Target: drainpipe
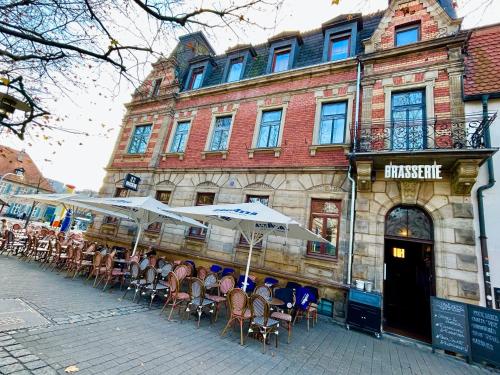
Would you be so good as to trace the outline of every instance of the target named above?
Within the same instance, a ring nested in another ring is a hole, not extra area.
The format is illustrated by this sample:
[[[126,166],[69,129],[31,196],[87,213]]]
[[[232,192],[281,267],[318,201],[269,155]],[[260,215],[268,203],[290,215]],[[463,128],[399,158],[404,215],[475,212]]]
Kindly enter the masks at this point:
[[[485,296],[486,305],[488,308],[492,308],[492,294],[491,287],[487,241],[484,212],[484,199],[483,192],[493,187],[495,183],[493,164],[493,160],[491,156],[487,160],[488,183],[479,187],[477,191],[478,206],[479,226],[480,235],[479,235],[482,260],[482,266],[484,282]],[[488,95],[482,95],[483,122],[488,120]],[[491,148],[491,142],[489,126],[485,131],[484,139],[486,148]]]
[[[355,159],[355,154],[357,145],[357,132],[359,116],[361,70],[361,62],[358,58],[357,71],[356,96],[354,129],[353,134],[353,148],[351,157],[349,161],[348,178],[351,183],[351,196],[350,219],[350,231],[348,257],[347,284],[351,286],[352,268],[352,264],[354,241],[354,230],[355,214],[356,192],[356,182],[352,175],[352,163]]]

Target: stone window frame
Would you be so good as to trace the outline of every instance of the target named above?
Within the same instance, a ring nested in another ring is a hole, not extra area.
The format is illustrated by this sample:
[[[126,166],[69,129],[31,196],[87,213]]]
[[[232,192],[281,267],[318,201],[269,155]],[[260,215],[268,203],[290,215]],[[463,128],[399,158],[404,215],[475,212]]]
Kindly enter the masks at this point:
[[[152,97],[156,97],[160,95],[161,86],[163,82],[163,78],[162,77],[158,77],[152,80],[152,86],[151,91],[149,96]]]
[[[144,123],[136,124],[132,126],[132,130],[128,140],[127,143],[125,150],[125,155],[135,157],[133,156],[139,157],[143,156],[147,154],[147,150],[149,145],[149,143],[153,134],[154,124],[153,122],[146,122]],[[130,150],[131,145],[134,138],[134,136],[135,132],[138,127],[143,127],[146,126],[150,126],[151,130],[147,141],[146,149],[144,152],[140,153],[131,153]]]
[[[258,105],[257,112],[256,120],[253,133],[251,148],[247,150],[249,158],[253,158],[255,152],[274,152],[274,157],[279,157],[281,153],[281,148],[286,116],[288,105],[288,101],[280,104],[268,105],[262,104]],[[278,141],[276,147],[260,148],[257,147],[257,144],[260,131],[260,128],[263,112],[278,110],[281,109],[282,113],[280,125],[280,129],[278,135]]]
[[[235,107],[232,111],[226,111],[218,112],[215,106],[212,110],[212,115],[211,122],[207,136],[206,142],[204,147],[204,151],[202,151],[202,159],[205,159],[207,155],[220,155],[224,159],[226,159],[229,152],[232,132],[234,126],[236,114],[239,107]],[[231,122],[229,130],[228,137],[227,146],[225,150],[210,150],[210,146],[211,144],[217,118],[222,117],[228,117],[231,116]]]
[[[163,157],[165,158],[172,157],[177,157],[181,160],[183,160],[188,144],[190,135],[193,125],[195,114],[191,115],[193,116],[180,118],[178,117],[175,118],[169,136]],[[170,151],[173,140],[179,123],[183,123],[188,121],[190,124],[189,129],[187,134],[185,147],[183,152],[172,152]]]
[[[332,39],[337,35],[347,36],[348,33],[350,37],[350,46],[348,59],[356,56],[357,36],[357,22],[354,22],[343,25],[335,26],[326,29],[324,39],[323,45],[323,49],[322,62],[333,62],[342,61],[346,59],[338,60],[330,60],[329,51],[330,53],[330,44]]]
[[[165,204],[169,205],[172,200],[173,193],[174,191],[172,187],[173,186],[168,186],[170,185],[165,186],[158,185],[154,187],[154,198],[158,200],[158,193],[161,192],[169,192],[169,198],[168,202],[160,201],[161,202]],[[159,221],[158,222],[154,222],[148,225],[148,226],[144,231],[146,232],[158,234],[162,231],[164,222]],[[152,226],[156,224],[160,224],[158,226],[158,230],[157,230]]]
[[[197,206],[197,200],[199,194],[214,194],[213,205],[217,204],[220,187],[210,187],[202,186],[200,187],[195,187],[193,193],[194,193],[192,201],[192,206]],[[210,240],[212,225],[206,222],[204,223],[207,227],[204,237],[199,237],[191,234],[191,226],[186,226],[184,233],[185,240],[201,243],[206,243]]]
[[[294,65],[298,50],[298,42],[297,38],[293,37],[285,40],[280,41],[272,42],[269,49],[269,53],[266,71],[267,74],[277,74],[285,72],[292,69]],[[290,53],[288,62],[288,66],[287,70],[278,72],[273,72],[273,68],[274,58],[276,51],[287,47],[291,48],[290,49]]]
[[[384,119],[386,126],[391,126],[392,122],[392,92],[419,90],[425,90],[425,98],[426,120],[433,119],[435,116],[435,105],[434,90],[438,73],[437,71],[434,72],[427,72],[422,82],[414,82],[399,84],[394,84],[393,79],[391,78],[384,79],[382,83],[384,94]],[[427,149],[433,147],[434,133],[434,127],[427,124]],[[392,137],[387,137],[386,143],[391,141]],[[384,148],[390,148],[391,144],[385,144]]]
[[[346,193],[342,192],[331,192],[327,193],[311,192],[305,196],[307,200],[305,210],[306,208],[306,221],[305,226],[308,230],[311,225],[310,220],[311,216],[312,202],[314,200],[322,200],[341,201],[341,209],[339,213],[339,225],[338,232],[336,256],[331,256],[319,254],[313,254],[309,253],[309,241],[305,241],[303,257],[313,259],[323,260],[336,263],[341,259],[340,254],[341,246],[341,242],[345,240],[344,236],[345,228],[343,228],[346,224],[347,217],[345,215],[345,211],[348,206]]]
[[[244,76],[247,63],[250,54],[250,50],[244,51],[231,53],[227,56],[227,60],[224,68],[223,75],[223,83],[232,83],[240,81]],[[243,58],[242,64],[243,63],[241,74],[238,80],[229,82],[227,81],[229,74],[231,65],[231,61],[232,61],[239,58]]]
[[[422,41],[422,24],[421,20],[417,20],[419,21],[408,22],[410,23],[404,23],[397,25],[394,26],[394,31],[393,38],[394,46],[395,48],[409,45],[417,43],[421,41]],[[417,39],[416,41],[400,45],[397,44],[397,36],[399,32],[403,32],[406,31],[411,30],[413,29],[417,29]]]
[[[316,105],[312,143],[309,148],[311,156],[315,156],[317,152],[322,150],[343,149],[349,149],[351,140],[351,129],[353,118],[353,109],[355,96],[355,92],[347,92],[345,95],[332,97],[316,97]],[[322,105],[337,102],[347,102],[347,109],[345,130],[344,139],[344,143],[334,144],[319,144],[319,133],[320,129]]]

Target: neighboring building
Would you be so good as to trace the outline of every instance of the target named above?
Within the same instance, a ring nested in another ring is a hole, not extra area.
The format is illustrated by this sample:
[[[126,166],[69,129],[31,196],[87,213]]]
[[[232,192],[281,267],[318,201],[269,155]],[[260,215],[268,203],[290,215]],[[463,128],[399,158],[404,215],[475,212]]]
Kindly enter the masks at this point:
[[[471,132],[471,119],[464,117],[462,90],[464,59],[462,51],[467,38],[450,0],[394,0],[384,12],[363,16],[359,14],[343,15],[324,23],[320,29],[305,33],[283,32],[261,45],[239,45],[217,56],[201,32],[183,36],[170,57],[154,63],[152,72],[127,105],[127,110],[100,194],[108,196],[125,196],[133,193],[123,188],[123,180],[128,172],[141,178],[137,195],[151,195],[173,206],[262,201],[305,225],[334,243],[330,246],[268,236],[253,256],[252,273],[319,286],[322,296],[336,301],[336,314],[340,316],[348,284],[350,235],[354,235],[353,279],[373,280],[375,290],[384,293],[384,329],[425,340],[430,339],[430,295],[479,304],[480,292],[471,200],[471,193],[480,165],[495,151],[484,146],[482,130]],[[242,270],[249,250],[239,233],[212,226],[205,230],[153,224],[147,231],[141,246],[154,245],[170,259],[190,258],[207,265],[218,263]],[[96,221],[90,232],[94,238],[127,246],[134,240],[135,228],[107,217],[104,222]],[[357,192],[354,234],[350,233],[351,185],[348,174],[351,169]],[[408,171],[396,169],[399,164],[416,166]],[[395,174],[385,175],[385,166],[392,164]],[[356,108],[357,93],[361,105]],[[362,79],[357,80],[359,66]]]
[[[486,117],[496,114],[496,120],[489,126],[490,138],[490,144],[496,146],[500,145],[500,121],[498,114],[500,107],[500,24],[480,28],[473,31],[467,43],[466,52],[467,58],[464,85],[465,110],[467,114],[472,114],[480,118],[484,115]],[[483,282],[486,278],[486,284],[481,283],[482,290],[487,291],[486,305],[500,309],[500,233],[498,229],[500,224],[500,202],[498,198],[500,191],[498,182],[494,180],[500,176],[500,156],[497,152],[488,163],[486,163],[481,167],[477,183],[474,187],[473,199],[475,214],[478,218],[475,229],[479,239],[476,243],[478,257],[481,257],[484,250],[484,265]],[[481,188],[483,199],[484,214],[482,215],[478,212],[478,197],[477,192],[480,187],[484,187],[488,189]],[[484,225],[480,224],[481,216],[484,216]]]
[[[23,150],[21,151],[15,150],[9,147],[0,145],[0,176],[11,173],[17,168],[24,168],[24,174],[23,178],[13,175],[7,175],[0,183],[0,194],[10,195],[17,194],[52,193],[54,190],[47,180],[43,176],[29,155]],[[28,215],[32,205],[11,203],[9,207],[2,212],[3,215],[13,217],[20,217],[25,213]],[[34,207],[32,218],[36,220],[43,220],[50,207],[43,205]]]

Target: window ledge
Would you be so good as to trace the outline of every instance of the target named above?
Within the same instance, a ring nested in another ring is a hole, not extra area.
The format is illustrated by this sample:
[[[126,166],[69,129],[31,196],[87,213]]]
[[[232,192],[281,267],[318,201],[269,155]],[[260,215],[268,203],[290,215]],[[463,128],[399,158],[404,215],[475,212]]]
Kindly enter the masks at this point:
[[[168,158],[178,158],[179,160],[183,160],[184,158],[185,153],[183,152],[168,152],[163,154],[162,153],[163,160],[166,160]]]
[[[203,242],[205,242],[206,238],[206,236],[197,236],[187,235],[186,237],[186,241],[198,243]]]
[[[321,254],[316,254],[306,253],[305,256],[305,258],[315,259],[322,260],[327,260],[335,262],[338,262],[338,256],[333,256]]]
[[[221,156],[222,159],[227,159],[227,156],[229,152],[228,150],[216,150],[214,151],[202,151],[201,153],[201,157],[204,161],[205,160],[207,156]]]
[[[274,153],[275,158],[276,157],[280,157],[281,151],[281,147],[271,147],[267,148],[252,148],[247,150],[248,154],[248,156],[251,160],[253,158],[255,153]]]
[[[322,144],[318,145],[313,145],[309,146],[310,156],[315,156],[317,152],[326,151],[338,150],[343,149],[346,154],[348,154],[350,149],[350,145],[348,144]]]
[[[127,153],[123,154],[122,155],[122,160],[125,159],[140,159],[141,161],[144,160],[144,159],[146,155],[145,153],[135,153],[133,154]]]

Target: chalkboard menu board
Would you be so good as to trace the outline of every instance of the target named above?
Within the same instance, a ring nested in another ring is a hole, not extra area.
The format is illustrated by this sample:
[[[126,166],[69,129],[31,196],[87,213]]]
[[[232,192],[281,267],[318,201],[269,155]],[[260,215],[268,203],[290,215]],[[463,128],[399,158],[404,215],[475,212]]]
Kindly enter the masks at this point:
[[[500,311],[494,310],[472,305],[468,305],[468,310],[470,330],[470,336],[472,360],[475,362],[487,362],[500,367]]]
[[[432,339],[432,344],[433,348],[446,350],[467,356],[468,358],[470,352],[468,324],[467,319],[467,304],[443,299],[435,297],[431,297]]]

